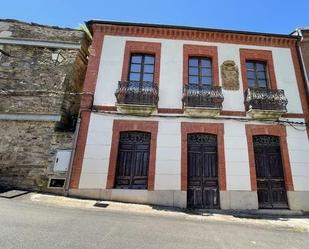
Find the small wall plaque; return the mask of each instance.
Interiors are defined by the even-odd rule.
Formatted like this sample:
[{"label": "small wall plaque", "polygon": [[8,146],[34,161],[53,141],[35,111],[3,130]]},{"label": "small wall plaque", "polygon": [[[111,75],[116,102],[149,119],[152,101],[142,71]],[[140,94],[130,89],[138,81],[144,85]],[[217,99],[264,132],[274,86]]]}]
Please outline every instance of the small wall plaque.
[{"label": "small wall plaque", "polygon": [[239,90],[239,71],[238,67],[233,60],[227,60],[223,62],[221,66],[221,73],[223,84],[223,89],[228,90]]}]

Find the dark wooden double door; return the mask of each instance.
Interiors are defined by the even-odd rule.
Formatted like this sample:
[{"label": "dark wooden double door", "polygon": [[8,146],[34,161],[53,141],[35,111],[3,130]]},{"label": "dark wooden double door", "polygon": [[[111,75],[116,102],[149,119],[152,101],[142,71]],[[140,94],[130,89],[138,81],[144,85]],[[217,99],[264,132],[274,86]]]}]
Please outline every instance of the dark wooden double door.
[{"label": "dark wooden double door", "polygon": [[279,137],[273,136],[254,136],[253,139],[256,170],[257,186],[257,192],[258,196],[259,208],[265,208],[269,209],[278,208],[288,208],[287,198],[285,186],[284,175],[281,156],[280,148]]},{"label": "dark wooden double door", "polygon": [[218,167],[217,144],[217,136],[208,134],[189,134],[187,139],[188,143],[188,181],[187,200],[187,204],[188,208],[203,209],[214,209],[219,208],[219,198],[218,175]]},{"label": "dark wooden double door", "polygon": [[151,134],[146,132],[141,132],[132,131],[128,132],[121,132],[119,142],[117,162],[116,170],[115,183],[115,188],[128,189],[147,189],[148,183],[148,170],[150,150],[150,146]]}]

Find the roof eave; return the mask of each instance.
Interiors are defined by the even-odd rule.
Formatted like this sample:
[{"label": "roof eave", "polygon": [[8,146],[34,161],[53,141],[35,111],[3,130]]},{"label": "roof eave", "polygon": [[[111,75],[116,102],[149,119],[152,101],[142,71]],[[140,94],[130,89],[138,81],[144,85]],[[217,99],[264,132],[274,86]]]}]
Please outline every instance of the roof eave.
[{"label": "roof eave", "polygon": [[262,36],[275,37],[288,38],[292,39],[296,39],[296,37],[290,34],[291,35],[281,34],[272,33],[254,32],[249,31],[229,30],[225,29],[205,28],[201,27],[181,26],[176,25],[154,24],[145,23],[125,22],[114,21],[98,20],[90,20],[86,22],[86,24],[91,33],[93,32],[92,25],[95,24],[111,25],[122,26],[134,26],[145,27],[160,28],[179,29],[192,30],[201,31],[231,33],[237,34],[252,35]]}]

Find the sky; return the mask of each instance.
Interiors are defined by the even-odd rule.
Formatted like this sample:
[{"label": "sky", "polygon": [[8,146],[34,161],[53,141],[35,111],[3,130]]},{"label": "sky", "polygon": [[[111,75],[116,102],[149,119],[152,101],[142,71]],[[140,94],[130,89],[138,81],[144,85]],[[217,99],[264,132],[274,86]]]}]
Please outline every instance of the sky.
[{"label": "sky", "polygon": [[126,0],[36,0],[0,0],[0,19],[17,19],[23,21],[56,26],[76,28],[85,21],[93,19],[119,21],[150,23],[187,26],[226,29],[260,32],[288,34],[295,30],[298,27],[309,27],[309,0],[217,0]]}]

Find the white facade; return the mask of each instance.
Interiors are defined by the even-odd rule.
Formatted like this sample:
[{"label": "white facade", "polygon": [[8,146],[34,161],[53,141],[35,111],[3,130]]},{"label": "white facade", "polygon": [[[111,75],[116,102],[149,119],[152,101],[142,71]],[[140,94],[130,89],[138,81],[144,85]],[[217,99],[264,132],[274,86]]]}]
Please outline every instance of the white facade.
[{"label": "white facade", "polygon": [[[289,48],[282,48],[258,46],[253,46],[233,44],[203,42],[175,40],[147,38],[105,36],[104,40],[94,100],[94,105],[115,106],[116,99],[114,94],[118,86],[117,83],[121,78],[124,55],[125,45],[126,41],[137,41],[156,42],[161,43],[161,59],[159,95],[160,96],[158,108],[182,108],[182,104],[183,68],[183,44],[195,45],[216,46],[218,50],[218,61],[220,66],[226,60],[233,60],[240,69],[240,48],[247,49],[256,49],[272,51],[274,63],[277,85],[279,89],[284,89],[289,102],[287,108],[289,113],[302,113],[302,109],[294,70],[294,66],[292,62],[291,52]],[[239,74],[240,89],[237,91],[223,91],[224,97],[223,110],[234,111],[244,111],[244,104],[243,85],[241,71],[239,69]],[[221,73],[219,73],[220,84],[221,86]]]},{"label": "white facade", "polygon": [[[181,122],[224,123],[224,140],[226,179],[227,188],[225,193],[221,193],[221,208],[257,208],[257,193],[251,191],[251,185],[247,139],[245,124],[265,124],[265,122],[238,120],[228,120],[221,116],[214,119],[193,119],[186,117],[182,114],[159,114],[155,113],[150,117],[139,117],[105,113],[92,113],[88,133],[79,186],[79,190],[75,190],[75,194],[119,200],[151,203],[186,207],[186,194],[181,189]],[[222,63],[227,60],[233,60],[239,68],[239,75],[240,89],[236,91],[223,90],[224,99],[223,106],[223,111],[245,111],[240,59],[240,48],[267,50],[272,51],[276,79],[278,88],[283,89],[289,102],[287,106],[288,113],[303,113],[301,105],[290,48],[254,46],[234,44],[148,38],[110,36],[106,35],[104,40],[94,99],[94,106],[115,106],[116,101],[115,94],[122,73],[125,45],[126,41],[144,41],[161,43],[161,59],[159,87],[159,108],[182,108],[183,68],[183,44],[217,46],[219,69]],[[162,198],[146,191],[124,190],[114,190],[105,191],[107,180],[112,140],[113,120],[124,120],[158,121],[154,192],[159,193],[166,191]],[[289,199],[299,203],[295,205],[290,204],[290,208],[301,209],[309,209],[308,201],[304,204],[298,202],[302,198],[309,198],[309,146],[307,134],[304,126],[286,126],[288,148],[295,194],[288,193]],[[304,123],[304,119],[300,118],[291,120]],[[221,73],[219,72],[220,85],[222,85]],[[268,124],[277,124],[269,122]]]},{"label": "white facade", "polygon": [[[112,125],[114,119],[121,120],[126,120],[159,121],[159,126],[157,140],[156,169],[155,178],[155,191],[160,190],[166,190],[181,191],[180,185],[181,183],[180,175],[181,169],[181,122],[193,122],[218,123],[218,120],[202,119],[193,120],[188,118],[171,117],[167,118],[163,117],[152,117],[148,118],[140,117],[128,117],[99,113],[92,113],[91,118],[79,187],[82,190],[106,189],[106,186],[112,138]],[[245,124],[262,124],[259,122],[241,122],[233,120],[221,121],[224,125],[225,159],[227,191],[235,192],[239,195],[251,191],[247,142]],[[309,147],[306,131],[300,131],[291,127],[287,127],[287,137],[290,161],[295,191],[309,191],[309,153],[308,155]],[[140,194],[145,195],[145,191],[135,192],[135,197]],[[115,190],[118,194],[122,191],[127,194],[125,190]],[[239,205],[235,208],[242,208]],[[142,203],[145,199],[141,198]]]}]

